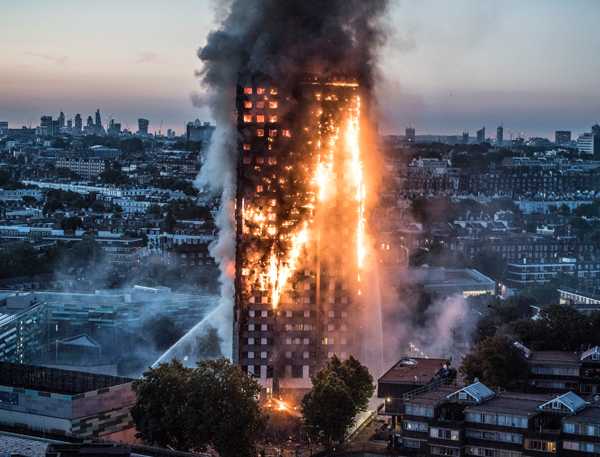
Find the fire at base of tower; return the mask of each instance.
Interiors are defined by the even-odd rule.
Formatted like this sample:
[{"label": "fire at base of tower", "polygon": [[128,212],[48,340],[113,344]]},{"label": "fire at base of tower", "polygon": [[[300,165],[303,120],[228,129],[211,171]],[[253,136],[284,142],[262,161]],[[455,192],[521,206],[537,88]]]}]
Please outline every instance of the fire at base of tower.
[{"label": "fire at base of tower", "polygon": [[310,376],[317,371],[335,354],[342,359],[359,355],[359,335],[351,323],[357,321],[360,310],[361,278],[365,252],[364,219],[365,188],[359,144],[360,108],[359,86],[354,79],[340,76],[331,77],[309,76],[281,85],[260,75],[242,76],[237,89],[238,148],[236,204],[236,263],[233,353],[234,362],[258,379],[268,399],[271,395],[298,394],[311,387]]}]

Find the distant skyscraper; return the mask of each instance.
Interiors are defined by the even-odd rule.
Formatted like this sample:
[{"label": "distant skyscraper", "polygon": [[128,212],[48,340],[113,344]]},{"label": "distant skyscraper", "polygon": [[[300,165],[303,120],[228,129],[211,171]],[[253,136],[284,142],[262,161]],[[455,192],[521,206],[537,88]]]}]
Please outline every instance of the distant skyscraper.
[{"label": "distant skyscraper", "polygon": [[4,133],[8,133],[8,127],[9,129],[8,122],[0,121],[0,134]]},{"label": "distant skyscraper", "polygon": [[481,144],[481,143],[485,142],[485,127],[481,128],[483,129],[477,131],[477,144]]},{"label": "distant skyscraper", "polygon": [[555,144],[560,145],[564,145],[570,143],[571,139],[571,131],[555,131]]},{"label": "distant skyscraper", "polygon": [[139,118],[138,121],[138,133],[140,133],[147,134],[148,132],[149,120],[141,118]]},{"label": "distant skyscraper", "polygon": [[92,116],[88,116],[87,121],[87,127],[93,127],[94,123]]},{"label": "distant skyscraper", "polygon": [[74,122],[70,119],[68,120],[67,121],[67,129],[70,133],[72,131],[73,123]]},{"label": "distant skyscraper", "polygon": [[58,125],[60,129],[64,128],[65,126],[65,116],[63,112],[61,111],[59,116],[58,119]]},{"label": "distant skyscraper", "polygon": [[469,133],[467,132],[463,132],[462,139],[462,143],[464,144],[468,144],[469,142]]},{"label": "distant skyscraper", "polygon": [[98,108],[95,114],[95,124],[97,127],[101,127],[102,125],[101,117],[99,109]]},{"label": "distant skyscraper", "polygon": [[75,131],[77,132],[81,132],[82,130],[83,125],[82,124],[82,118],[80,114],[79,113],[75,115]]},{"label": "distant skyscraper", "polygon": [[405,141],[415,142],[415,128],[407,126],[405,132]]},{"label": "distant skyscraper", "polygon": [[496,145],[502,147],[503,145],[503,128],[504,127],[500,126],[497,128]]},{"label": "distant skyscraper", "polygon": [[186,127],[186,137],[187,141],[209,141],[213,134],[216,129],[216,126],[211,126],[209,122],[205,122],[203,126],[198,122],[189,122]]},{"label": "distant skyscraper", "polygon": [[53,136],[53,129],[52,116],[43,116],[42,115],[40,124],[41,128],[41,132],[43,136]]}]

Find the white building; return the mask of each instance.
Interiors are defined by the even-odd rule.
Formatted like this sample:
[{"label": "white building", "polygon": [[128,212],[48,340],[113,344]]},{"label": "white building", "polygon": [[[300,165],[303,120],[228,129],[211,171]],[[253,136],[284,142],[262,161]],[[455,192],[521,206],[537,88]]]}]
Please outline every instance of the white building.
[{"label": "white building", "polygon": [[594,137],[592,133],[584,133],[579,135],[577,143],[578,150],[580,154],[594,154]]}]

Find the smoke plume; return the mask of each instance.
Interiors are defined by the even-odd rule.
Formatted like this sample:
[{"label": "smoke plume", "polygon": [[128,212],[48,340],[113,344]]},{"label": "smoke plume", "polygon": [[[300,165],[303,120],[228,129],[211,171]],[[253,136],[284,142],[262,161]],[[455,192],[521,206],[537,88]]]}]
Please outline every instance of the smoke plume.
[{"label": "smoke plume", "polygon": [[233,279],[235,260],[234,208],[236,163],[236,115],[235,108],[236,86],[241,75],[259,74],[277,81],[280,87],[291,87],[306,74],[346,74],[356,78],[362,89],[364,107],[368,108],[371,98],[371,90],[376,79],[377,54],[385,39],[382,22],[389,0],[223,0],[217,3],[217,13],[222,20],[220,29],[209,32],[206,45],[197,52],[204,66],[198,73],[205,96],[196,99],[194,103],[208,106],[217,125],[208,154],[197,181],[197,185],[207,185],[223,198],[216,222],[219,229],[219,239],[211,248],[211,254],[219,263],[221,271],[221,290],[220,313],[215,313],[219,322],[212,322],[219,330],[219,335],[225,340],[223,353],[229,356],[231,349],[231,328],[234,290]]}]

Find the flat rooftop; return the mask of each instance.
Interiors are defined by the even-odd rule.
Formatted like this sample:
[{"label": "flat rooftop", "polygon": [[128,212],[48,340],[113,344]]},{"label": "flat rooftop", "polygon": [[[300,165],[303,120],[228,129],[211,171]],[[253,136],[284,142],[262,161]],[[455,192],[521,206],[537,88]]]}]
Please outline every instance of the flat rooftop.
[{"label": "flat rooftop", "polygon": [[569,367],[578,368],[580,361],[580,354],[574,352],[562,351],[532,351],[529,357],[530,364],[539,365],[547,365]]},{"label": "flat rooftop", "polygon": [[594,404],[588,406],[574,415],[565,418],[565,422],[576,423],[600,423],[600,404]]},{"label": "flat rooftop", "polygon": [[479,405],[470,406],[465,409],[469,412],[479,412],[483,413],[488,412],[508,414],[518,416],[526,416],[531,417],[540,412],[539,406],[557,397],[554,395],[532,394],[514,393],[502,393],[490,399]]},{"label": "flat rooftop", "polygon": [[450,368],[450,359],[444,359],[414,358],[406,357],[398,362],[381,377],[377,382],[398,383],[427,383],[431,381],[438,372],[445,367]]},{"label": "flat rooftop", "polygon": [[442,387],[435,389],[417,396],[411,399],[406,401],[406,403],[415,403],[427,405],[437,405],[446,402],[448,396],[460,390],[460,388],[453,386],[442,386]]},{"label": "flat rooftop", "polygon": [[75,395],[133,382],[132,378],[121,377],[58,369],[48,367],[6,362],[0,362],[0,385],[10,387],[68,395]]}]

